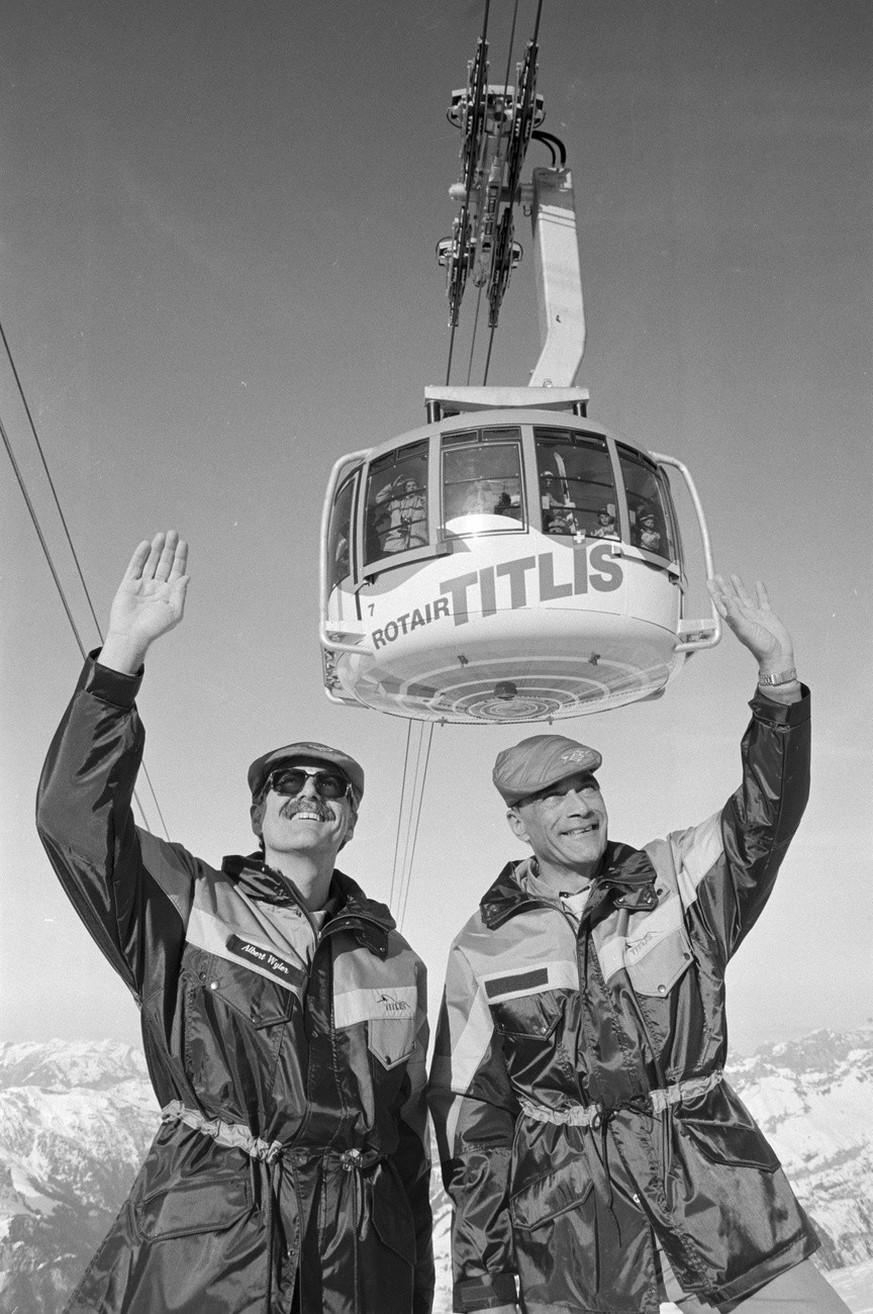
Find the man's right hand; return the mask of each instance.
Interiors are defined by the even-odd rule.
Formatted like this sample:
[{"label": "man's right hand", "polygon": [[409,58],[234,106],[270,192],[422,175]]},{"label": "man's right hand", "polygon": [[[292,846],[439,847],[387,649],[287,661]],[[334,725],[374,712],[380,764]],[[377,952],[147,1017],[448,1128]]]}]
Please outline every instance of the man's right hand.
[{"label": "man's right hand", "polygon": [[143,541],[136,549],[112,603],[108,630],[99,658],[100,664],[124,673],[134,674],[141,668],[151,643],[177,625],[182,618],[189,577],[186,573],[188,544],[173,530],[155,535],[151,542]]}]

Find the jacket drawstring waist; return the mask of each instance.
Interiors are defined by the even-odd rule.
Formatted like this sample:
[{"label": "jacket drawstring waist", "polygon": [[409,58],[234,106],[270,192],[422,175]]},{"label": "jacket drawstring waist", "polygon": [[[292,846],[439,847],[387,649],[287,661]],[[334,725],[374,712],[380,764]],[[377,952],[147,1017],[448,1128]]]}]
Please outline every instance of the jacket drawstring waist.
[{"label": "jacket drawstring waist", "polygon": [[654,1089],[649,1092],[649,1097],[656,1112],[661,1112],[668,1107],[706,1094],[720,1084],[724,1078],[724,1071],[719,1069],[705,1076],[694,1077],[670,1084],[664,1088]]},{"label": "jacket drawstring waist", "polygon": [[[606,1177],[608,1196],[608,1208],[615,1218],[612,1184],[608,1166],[608,1152],[607,1131],[610,1122],[624,1109],[651,1117],[666,1111],[668,1120],[672,1120],[673,1106],[705,1094],[721,1083],[725,1074],[720,1069],[704,1076],[688,1078],[661,1088],[652,1088],[646,1094],[613,1106],[604,1106],[599,1103],[571,1105],[561,1109],[554,1109],[538,1104],[523,1095],[519,1100],[523,1113],[537,1121],[557,1125],[585,1126],[601,1132],[601,1156]],[[662,1146],[662,1160],[666,1169],[669,1158]]]},{"label": "jacket drawstring waist", "polygon": [[[255,1161],[263,1162],[269,1169],[265,1224],[267,1233],[267,1285],[265,1311],[271,1310],[275,1263],[274,1244],[274,1212],[279,1196],[283,1161],[289,1162],[296,1183],[292,1154],[286,1152],[291,1148],[278,1141],[268,1142],[253,1135],[246,1126],[217,1118],[209,1119],[201,1111],[187,1107],[180,1100],[172,1100],[161,1109],[162,1122],[181,1122],[227,1148],[239,1149]],[[379,1151],[350,1148],[345,1150],[329,1149],[320,1153],[318,1157],[335,1161],[343,1171],[353,1176],[354,1219],[353,1236],[353,1273],[356,1298],[359,1294],[359,1265],[358,1242],[363,1212],[362,1175],[385,1157]]]},{"label": "jacket drawstring waist", "polygon": [[[599,1103],[570,1105],[564,1108],[555,1109],[537,1103],[525,1096],[521,1096],[519,1100],[523,1113],[537,1121],[557,1125],[589,1126],[596,1129],[609,1120],[625,1105],[606,1108]],[[655,1113],[660,1113],[676,1104],[704,1095],[717,1086],[723,1079],[723,1070],[717,1070],[705,1076],[688,1078],[664,1087],[650,1089],[646,1097]],[[626,1106],[640,1111],[641,1101],[632,1101]]]},{"label": "jacket drawstring waist", "polygon": [[534,1120],[555,1125],[592,1126],[599,1122],[601,1115],[601,1106],[597,1103],[589,1105],[577,1104],[557,1109],[538,1104],[526,1097],[521,1095],[519,1102],[523,1113]]},{"label": "jacket drawstring waist", "polygon": [[230,1123],[219,1118],[209,1119],[199,1110],[189,1108],[177,1100],[172,1100],[161,1109],[162,1122],[181,1122],[205,1135],[209,1136],[224,1147],[239,1149],[254,1159],[266,1162],[271,1165],[282,1152],[283,1146],[280,1141],[267,1142],[253,1135],[248,1128],[241,1124]]}]

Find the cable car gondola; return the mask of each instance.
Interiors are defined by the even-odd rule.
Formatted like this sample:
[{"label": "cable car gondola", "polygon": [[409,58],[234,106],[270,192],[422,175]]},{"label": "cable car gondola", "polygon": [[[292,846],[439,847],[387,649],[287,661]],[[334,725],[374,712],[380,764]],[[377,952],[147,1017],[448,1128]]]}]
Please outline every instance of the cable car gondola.
[{"label": "cable car gondola", "polygon": [[679,526],[666,471],[682,476],[695,509],[708,577],[714,570],[704,513],[690,474],[681,462],[622,437],[587,417],[588,391],[573,385],[584,348],[585,327],[571,174],[564,166],[534,169],[530,185],[518,181],[523,152],[542,116],[542,100],[534,94],[535,46],[531,42],[519,71],[520,92],[488,86],[481,40],[466,89],[453,93],[450,118],[464,129],[463,178],[452,194],[463,201],[451,238],[439,244],[438,257],[446,269],[452,331],[468,270],[488,292],[492,326],[520,248],[513,239],[512,206],[520,201],[532,214],[544,346],[528,387],[430,387],[425,390],[427,424],[396,439],[344,456],[333,466],[321,519],[320,630],[327,697],[416,720],[478,724],[569,718],[661,695],[692,652],[719,642],[720,618],[686,616],[687,581]]},{"label": "cable car gondola", "polygon": [[679,529],[664,467],[677,468],[689,485],[712,573],[704,515],[689,473],[681,463],[633,444],[585,418],[583,389],[541,389],[535,402],[528,389],[482,389],[492,397],[471,399],[474,390],[428,389],[434,422],[391,442],[343,458],[334,466],[326,501],[323,538],[321,635],[327,696],[407,717],[470,723],[537,720],[574,716],[661,694],[692,651],[718,641],[715,621],[685,619],[683,608],[686,585]]}]

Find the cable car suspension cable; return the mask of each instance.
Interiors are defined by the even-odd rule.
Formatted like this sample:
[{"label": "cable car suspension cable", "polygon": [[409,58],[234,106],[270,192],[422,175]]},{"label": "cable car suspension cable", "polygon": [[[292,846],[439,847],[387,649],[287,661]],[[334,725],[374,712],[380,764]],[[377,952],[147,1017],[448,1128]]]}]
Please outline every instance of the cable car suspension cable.
[{"label": "cable car suspension cable", "polygon": [[[513,146],[517,116],[517,92],[513,92],[511,110],[509,80],[514,46],[519,0],[515,0],[502,95],[494,103],[494,118],[486,120],[487,135],[491,144],[492,156],[483,190],[481,182],[476,213],[475,255],[473,277],[477,286],[488,285],[492,311],[488,322],[496,323],[493,288],[496,281],[508,281],[508,271],[504,278],[501,273],[506,262],[501,255],[507,244],[507,223],[511,248],[512,208],[512,192],[506,193],[505,182],[508,165],[514,165]],[[508,204],[500,217],[500,209],[508,198]],[[487,100],[491,99],[486,87]],[[484,182],[484,169],[481,173]]]},{"label": "cable car suspension cable", "polygon": [[[54,501],[101,644],[103,635],[70,532],[21,381],[2,322],[0,322],[0,335],[30,427]],[[0,418],[0,434],[43,552],[82,658],[86,658],[87,650],[73,615],[72,610],[43,531],[33,502],[29,494],[23,474],[15,456],[6,428]],[[141,769],[146,780],[165,835],[169,839],[167,828],[147,768],[143,762]],[[146,830],[153,833],[138,793],[134,791],[134,798],[140,811]]]},{"label": "cable car suspension cable", "polygon": [[519,0],[514,0],[514,5],[512,23],[510,32],[509,45],[504,82],[504,102],[505,102],[508,91],[512,57],[518,11]]},{"label": "cable car suspension cable", "polygon": [[419,723],[422,727],[421,732],[419,753],[424,752],[424,762],[421,768],[420,780],[418,790],[418,803],[415,816],[415,825],[412,833],[408,856],[406,887],[400,914],[399,924],[401,932],[405,922],[407,905],[411,883],[414,857],[417,841],[432,741],[433,727],[433,721],[425,724]]},{"label": "cable car suspension cable", "polygon": [[466,385],[469,386],[472,373],[475,344],[481,306],[482,290],[480,286],[477,291],[477,299],[469,357],[466,381]]},{"label": "cable car suspension cable", "polygon": [[83,660],[87,656],[87,651],[77,626],[62,584],[42,530],[32,501],[30,497],[21,471],[15,456],[4,424],[0,418],[0,433],[29,513],[51,573]]},{"label": "cable car suspension cable", "polygon": [[[492,253],[489,282],[489,325],[496,327],[501,306],[513,268],[517,265],[521,252],[514,238],[514,212],[522,168],[536,119],[536,97],[535,93],[538,47],[537,41],[542,4],[539,0],[533,36],[527,45],[523,59],[517,67],[518,76],[514,92],[513,109],[508,131],[507,159],[504,171],[505,182],[504,195],[506,204],[498,226]],[[504,98],[509,94],[509,62]]]},{"label": "cable car suspension cable", "polygon": [[[87,655],[87,650],[77,626],[64,589],[58,573],[21,471],[12,449],[6,428],[0,418],[0,434],[35,529],[47,563],[83,661]],[[140,810],[146,829],[152,834],[146,812],[135,790],[134,797]],[[154,798],[154,791],[149,780],[151,792]],[[155,798],[155,804],[161,814]]]},{"label": "cable car suspension cable", "polygon": [[450,337],[445,386],[450,382],[452,358],[461,300],[469,266],[469,245],[467,239],[470,198],[477,165],[483,127],[483,95],[486,84],[487,64],[487,33],[490,5],[490,0],[486,0],[481,34],[478,40],[476,54],[470,69],[468,84],[467,110],[463,126],[464,138],[461,152],[463,164],[465,196],[461,211],[455,222],[449,259],[449,289],[450,313],[449,317]]},{"label": "cable car suspension cable", "polygon": [[493,344],[497,326],[496,324],[491,326],[491,332],[489,338],[485,367],[483,375],[482,386],[484,387],[487,383]]},{"label": "cable car suspension cable", "polygon": [[[543,0],[538,0],[533,33],[517,70],[518,76],[509,112],[511,71],[520,0],[514,1],[502,96],[496,103],[498,112],[493,124],[488,116],[489,90],[485,79],[487,68],[484,59],[484,27],[469,73],[467,93],[454,102],[448,117],[464,131],[462,150],[464,193],[462,208],[454,223],[450,251],[440,262],[449,265],[450,335],[446,384],[450,381],[455,336],[465,281],[472,267],[476,286],[488,285],[489,325],[492,329],[483,382],[487,382],[493,345],[493,334],[509,279],[522,254],[514,238],[514,211],[523,163],[537,120],[536,81],[539,31]],[[483,122],[493,156],[486,181],[483,177],[482,144]],[[481,298],[477,298],[477,307],[466,382],[470,382]],[[477,203],[470,207],[474,180],[479,192]],[[475,230],[471,232],[471,208]]]},{"label": "cable car suspension cable", "polygon": [[[527,47],[521,78],[521,95],[517,87],[509,147],[509,184],[508,205],[499,229],[494,265],[497,273],[498,290],[489,289],[490,332],[482,384],[487,384],[500,304],[511,269],[513,238],[512,213],[523,157],[533,129],[537,44],[543,0],[538,0],[533,36]],[[490,0],[486,0],[483,26],[469,80],[466,129],[463,150],[465,198],[453,234],[450,274],[450,334],[445,383],[450,383],[455,338],[461,298],[469,266],[469,207],[481,140],[483,99],[487,65],[487,30]],[[403,931],[432,739],[433,723],[408,721],[405,760],[389,902],[396,911],[398,926]],[[504,112],[507,100],[519,1],[515,0],[504,81]],[[481,304],[483,283],[478,288],[466,382],[470,384]],[[419,734],[411,792],[407,790],[414,726]],[[408,810],[402,867],[399,860],[404,813]]]},{"label": "cable car suspension cable", "polygon": [[395,841],[391,883],[388,900],[390,908],[399,907],[399,900],[395,901],[399,868],[399,855],[402,824],[402,819],[405,813],[407,789],[407,784],[410,774],[409,767],[411,751],[413,721],[409,720],[407,724],[407,736],[402,779],[400,803],[398,813],[398,823]]},{"label": "cable car suspension cable", "polygon": [[0,322],[0,334],[24,408],[60,519],[95,626],[102,640],[99,623],[72,539],[47,462],[45,455],[20,378],[2,322]]},{"label": "cable car suspension cable", "polygon": [[412,776],[412,787],[410,793],[401,878],[397,891],[396,916],[398,927],[402,930],[405,919],[411,882],[413,863],[419,828],[433,732],[433,722],[410,722],[409,740],[417,740],[415,748],[415,764]]}]

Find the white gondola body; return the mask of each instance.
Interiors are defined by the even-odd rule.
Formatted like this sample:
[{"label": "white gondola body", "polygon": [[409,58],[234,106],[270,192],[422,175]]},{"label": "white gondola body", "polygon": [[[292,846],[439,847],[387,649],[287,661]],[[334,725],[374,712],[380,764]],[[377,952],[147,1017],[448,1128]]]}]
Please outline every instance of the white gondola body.
[{"label": "white gondola body", "polygon": [[[326,693],[333,699],[409,718],[472,724],[550,720],[576,716],[660,695],[694,649],[717,641],[713,620],[687,622],[683,615],[685,584],[677,529],[669,531],[670,552],[640,548],[633,500],[621,475],[631,457],[652,462],[642,449],[621,440],[622,466],[614,437],[590,421],[549,411],[504,410],[452,417],[337,464],[325,508],[322,571],[322,641]],[[543,475],[543,449],[559,431],[565,443],[600,443],[615,475],[610,504],[615,516],[614,537],[597,537],[590,506],[585,524],[578,490],[564,480],[564,500],[577,499],[575,508],[556,510],[561,532],[547,524],[548,474]],[[418,497],[420,530],[406,550],[367,557],[366,521],[375,501],[373,475],[393,454],[421,452],[419,485],[410,479],[393,506],[408,510]],[[467,463],[488,460],[516,429],[520,471],[504,515],[480,506],[457,515],[450,505],[460,486],[450,484],[444,457],[460,444]],[[351,474],[357,481],[349,512],[349,568],[334,569],[327,544],[342,541],[331,521],[334,493]],[[659,512],[664,530],[675,517],[665,475],[660,484]],[[492,500],[500,480],[480,481],[490,488]]]}]

